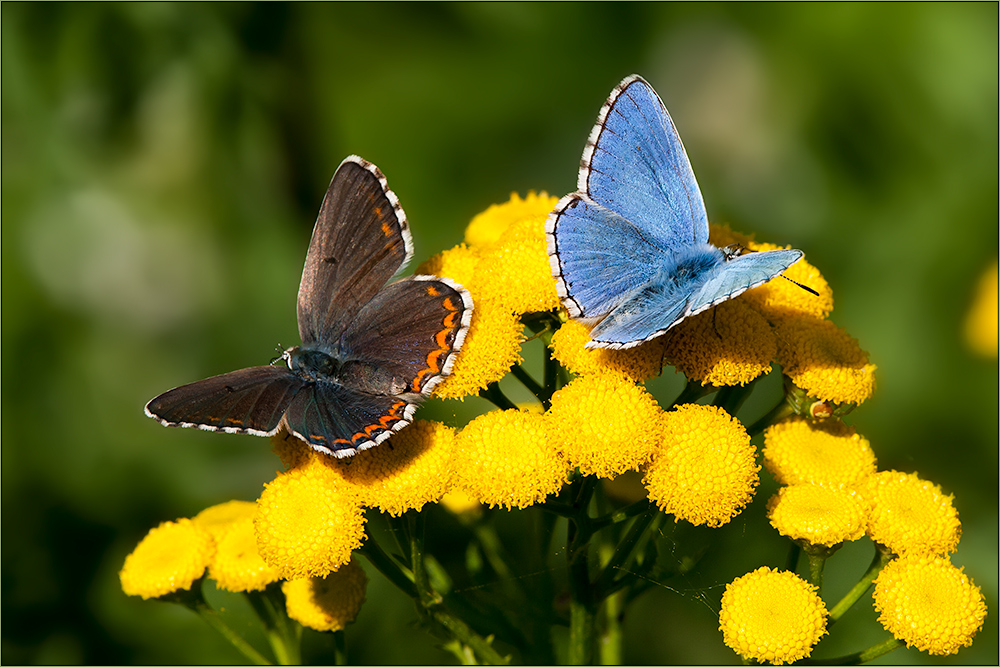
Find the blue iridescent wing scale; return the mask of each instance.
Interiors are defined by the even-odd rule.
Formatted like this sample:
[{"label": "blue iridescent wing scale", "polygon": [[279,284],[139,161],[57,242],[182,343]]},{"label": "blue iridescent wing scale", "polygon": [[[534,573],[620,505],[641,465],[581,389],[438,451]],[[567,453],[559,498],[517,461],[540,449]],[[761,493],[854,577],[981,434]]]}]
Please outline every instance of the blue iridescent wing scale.
[{"label": "blue iridescent wing scale", "polygon": [[720,264],[717,268],[691,297],[685,317],[699,313],[771,280],[781,274],[788,268],[804,256],[800,250],[771,250],[773,251],[754,252],[734,257]]}]

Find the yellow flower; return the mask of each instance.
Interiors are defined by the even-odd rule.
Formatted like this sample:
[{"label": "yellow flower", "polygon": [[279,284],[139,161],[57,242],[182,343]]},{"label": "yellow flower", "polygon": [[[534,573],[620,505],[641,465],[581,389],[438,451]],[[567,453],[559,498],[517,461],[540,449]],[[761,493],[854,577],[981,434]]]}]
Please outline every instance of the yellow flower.
[{"label": "yellow flower", "polygon": [[887,564],[876,579],[873,594],[874,607],[879,614],[879,622],[897,638],[918,649],[934,655],[954,654],[961,648],[971,645],[973,638],[982,627],[987,611],[982,593],[961,570],[942,557],[923,555],[896,559]]},{"label": "yellow flower", "polygon": [[455,441],[455,430],[439,422],[418,420],[395,434],[389,443],[359,452],[348,461],[329,459],[324,462],[357,492],[362,504],[379,509],[397,517],[410,509],[420,510],[426,503],[438,501],[451,486],[454,471]]},{"label": "yellow flower", "polygon": [[463,244],[459,245],[435,255],[417,267],[416,274],[433,275],[448,277],[467,287],[472,281],[477,266],[480,260],[479,252]]},{"label": "yellow flower", "polygon": [[[769,320],[774,322],[787,317],[804,315],[819,319],[827,318],[833,308],[833,298],[832,289],[817,268],[810,264],[803,258],[787,269],[782,275],[789,279],[780,278],[774,279],[747,292],[745,298],[748,303],[757,309]],[[786,246],[750,242],[749,249],[756,252],[787,248]],[[819,294],[813,294],[794,283],[805,285]]]},{"label": "yellow flower", "polygon": [[514,364],[521,361],[520,352],[523,327],[518,316],[508,311],[477,301],[473,292],[475,306],[469,330],[461,351],[457,356],[451,374],[435,387],[434,396],[442,398],[463,398],[469,395],[476,395],[490,384],[503,378]]},{"label": "yellow flower", "polygon": [[962,531],[957,512],[952,503],[952,496],[944,495],[936,484],[921,479],[914,473],[910,474],[894,471],[877,472],[869,478],[868,488],[872,503],[872,510],[869,518],[868,533],[870,538],[899,555],[945,554],[955,551]]},{"label": "yellow flower", "polygon": [[725,644],[745,659],[776,664],[790,663],[810,656],[813,647],[826,632],[827,611],[815,588],[792,572],[771,570],[767,567],[762,567],[727,584],[721,603],[720,626]]},{"label": "yellow flower", "polygon": [[558,197],[551,197],[544,191],[538,194],[530,190],[528,195],[522,200],[516,192],[511,193],[510,201],[500,204],[491,205],[487,210],[475,216],[466,229],[465,240],[470,246],[478,249],[487,247],[497,242],[510,225],[541,216],[543,221],[558,201]]},{"label": "yellow flower", "polygon": [[662,410],[650,394],[623,375],[609,372],[592,375],[583,375],[573,380],[554,395],[547,415],[554,425],[554,437],[567,457],[570,465],[579,467],[582,474],[611,478],[627,470],[636,469],[649,460],[661,437],[659,420]]},{"label": "yellow flower", "polygon": [[215,555],[209,566],[209,576],[216,581],[220,588],[234,592],[255,591],[264,590],[267,585],[280,579],[277,569],[269,565],[259,556],[252,515],[245,515],[232,522],[229,529],[217,540],[217,547]]},{"label": "yellow flower", "polygon": [[868,441],[856,433],[854,429],[839,421],[814,422],[803,418],[792,418],[768,427],[764,434],[763,464],[780,484],[813,484],[832,487],[854,486],[876,472],[876,459]]},{"label": "yellow flower", "polygon": [[258,511],[254,519],[259,553],[267,563],[276,568],[285,580],[325,575],[350,560],[352,550],[360,547],[364,537],[365,518],[357,494],[335,473],[317,460],[281,474],[266,486],[258,502]]},{"label": "yellow flower", "polygon": [[270,438],[271,449],[279,458],[287,470],[306,464],[313,459],[314,450],[301,440],[293,435],[282,425],[279,431]]},{"label": "yellow flower", "polygon": [[745,385],[757,377],[769,371],[776,352],[775,339],[767,320],[741,300],[731,300],[684,321],[666,339],[666,359],[687,377],[708,385]]},{"label": "yellow flower", "polygon": [[869,362],[867,353],[859,347],[857,341],[828,320],[820,320],[806,316],[796,316],[784,319],[778,323],[775,329],[777,340],[777,361],[782,365],[784,373],[799,387],[815,398],[825,401],[859,404],[868,399],[874,391],[876,366]]},{"label": "yellow flower", "polygon": [[367,577],[361,567],[353,560],[323,578],[318,577],[298,579],[287,581],[282,585],[288,616],[302,625],[318,631],[337,631],[342,630],[355,619],[364,601],[367,585]]},{"label": "yellow flower", "polygon": [[758,482],[759,467],[755,462],[755,451],[743,426],[720,407],[685,404],[665,414],[662,419],[663,440],[646,468],[643,480],[649,496],[663,511],[696,525],[722,526],[742,510],[752,498]]},{"label": "yellow flower", "polygon": [[664,353],[665,337],[660,337],[643,344],[627,349],[612,349],[606,348],[586,349],[585,344],[590,341],[589,329],[578,320],[568,320],[553,334],[550,345],[553,357],[569,370],[578,375],[599,373],[609,371],[623,374],[635,382],[639,382],[659,374],[661,370]]},{"label": "yellow flower", "polygon": [[462,488],[454,488],[445,494],[441,499],[440,504],[453,514],[462,517],[478,518],[482,513],[482,503]]},{"label": "yellow flower", "polygon": [[201,578],[215,551],[215,547],[211,534],[189,519],[183,518],[175,522],[164,522],[151,530],[127,557],[119,574],[123,591],[128,595],[138,595],[145,599],[159,597],[180,590],[189,590],[194,582]]},{"label": "yellow flower", "polygon": [[709,228],[709,242],[720,248],[724,248],[730,245],[739,245],[748,249],[753,242],[753,235],[746,235],[732,230],[728,224],[722,225],[714,223],[710,223]]},{"label": "yellow flower", "polygon": [[966,317],[964,330],[966,342],[971,349],[982,356],[995,359],[998,355],[998,264],[995,260],[981,276],[972,305]]},{"label": "yellow flower", "polygon": [[256,503],[246,501],[233,500],[215,505],[205,509],[191,519],[194,523],[211,534],[216,543],[235,525],[242,519],[247,518],[252,519],[257,509]]},{"label": "yellow flower", "polygon": [[[501,307],[519,315],[530,312],[539,312],[558,309],[561,304],[552,275],[547,249],[545,224],[550,207],[545,212],[512,223],[501,235],[497,243],[482,251],[482,256],[472,283],[481,300],[493,300]],[[553,205],[558,200],[551,198]]]},{"label": "yellow flower", "polygon": [[830,547],[862,537],[865,533],[867,513],[867,504],[860,493],[854,490],[821,487],[809,484],[782,487],[769,501],[767,507],[771,525],[781,534],[794,540],[799,540],[809,544]]},{"label": "yellow flower", "polygon": [[553,445],[549,420],[545,415],[517,410],[497,410],[479,416],[467,425],[458,436],[458,451],[456,465],[461,486],[476,500],[491,507],[523,508],[542,501],[549,495],[559,491],[568,479],[569,467],[561,452]]}]

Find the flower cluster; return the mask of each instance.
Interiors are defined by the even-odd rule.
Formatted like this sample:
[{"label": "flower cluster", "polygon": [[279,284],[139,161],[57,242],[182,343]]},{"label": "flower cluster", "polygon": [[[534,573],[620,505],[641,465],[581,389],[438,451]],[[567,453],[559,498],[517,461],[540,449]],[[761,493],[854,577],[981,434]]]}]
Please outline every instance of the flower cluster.
[{"label": "flower cluster", "polygon": [[[877,577],[874,600],[882,625],[902,641],[932,653],[950,653],[970,643],[986,614],[980,591],[948,561],[962,532],[950,497],[914,474],[879,471],[870,443],[836,416],[872,395],[875,368],[857,342],[827,319],[833,308],[832,291],[817,269],[802,259],[779,278],[682,322],[668,334],[628,349],[589,349],[589,327],[566,316],[556,291],[546,247],[545,221],[557,198],[531,193],[488,208],[469,223],[463,243],[427,259],[416,271],[450,278],[467,287],[475,304],[470,328],[450,375],[434,388],[436,398],[486,397],[499,407],[458,428],[431,421],[416,421],[381,445],[340,460],[314,451],[283,430],[272,438],[272,447],[285,466],[254,503],[229,502],[153,529],[126,560],[120,579],[125,593],[153,598],[192,588],[206,573],[221,588],[236,592],[271,591],[280,580],[287,615],[307,627],[338,632],[357,615],[365,596],[367,577],[354,558],[359,549],[384,573],[397,567],[397,582],[435,619],[442,613],[442,593],[425,583],[419,552],[387,559],[366,532],[367,510],[377,510],[394,521],[439,502],[485,543],[493,539],[484,527],[485,507],[512,510],[539,505],[574,522],[567,553],[579,560],[589,549],[572,541],[631,519],[635,530],[666,514],[694,525],[717,528],[728,523],[752,502],[761,471],[750,435],[764,429],[762,463],[782,487],[766,504],[771,525],[814,558],[825,558],[840,545],[867,535],[887,553],[898,557]],[[781,664],[808,657],[838,612],[828,612],[817,585],[793,573],[762,567],[727,584],[718,621],[724,642],[745,659]],[[751,382],[780,364],[787,390],[782,404],[748,431],[735,415]],[[644,492],[620,513],[592,518],[588,480],[640,479]],[[591,579],[586,567],[574,571],[574,586],[585,580],[605,597],[625,585],[620,576],[640,539],[604,557],[608,570]],[[665,409],[645,386],[667,363],[689,379],[684,394]],[[545,377],[537,382],[520,367],[525,325],[546,342]],[[449,620],[457,657],[499,661],[489,643]],[[496,384],[510,372],[538,397],[537,404],[514,406]],[[739,244],[753,252],[776,248],[714,225],[710,237],[717,246]],[[714,406],[696,401],[721,387]],[[490,564],[500,574],[507,567],[496,557]]]}]

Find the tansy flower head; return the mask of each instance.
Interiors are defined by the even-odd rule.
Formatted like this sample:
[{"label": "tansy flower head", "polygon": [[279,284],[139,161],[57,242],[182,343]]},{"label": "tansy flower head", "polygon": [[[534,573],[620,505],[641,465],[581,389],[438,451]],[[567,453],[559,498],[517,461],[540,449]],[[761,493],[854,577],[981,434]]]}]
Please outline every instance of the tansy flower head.
[{"label": "tansy flower head", "polygon": [[362,504],[379,509],[397,517],[410,509],[420,510],[426,503],[438,501],[452,485],[455,444],[455,430],[439,422],[418,420],[400,431],[387,443],[358,453],[347,461],[331,459],[327,462],[331,469],[356,491]]},{"label": "tansy flower head", "polygon": [[868,489],[872,504],[867,533],[871,539],[899,555],[946,554],[956,550],[961,532],[957,511],[952,504],[952,496],[944,495],[938,486],[928,481],[920,479],[915,473],[908,474],[895,471],[884,471],[872,475],[868,482]]},{"label": "tansy flower head", "polygon": [[636,469],[649,460],[661,437],[659,420],[662,410],[650,394],[623,375],[611,372],[592,375],[583,375],[573,380],[554,395],[547,415],[554,425],[554,436],[568,459],[571,466],[577,466],[583,475],[596,475],[602,478],[611,478],[627,470]]},{"label": "tansy flower head", "polygon": [[523,200],[516,192],[512,193],[508,202],[492,205],[485,211],[475,216],[466,228],[465,240],[471,247],[479,249],[486,248],[499,241],[504,232],[512,225],[530,219],[536,219],[540,216],[543,221],[558,201],[558,197],[551,197],[544,191],[537,194],[531,190]]},{"label": "tansy flower head", "polygon": [[757,377],[769,371],[776,352],[775,340],[769,324],[763,317],[741,300],[730,300],[682,322],[665,338],[666,360],[687,377],[708,385],[745,385]]},{"label": "tansy flower head", "polygon": [[665,414],[662,419],[663,439],[646,468],[643,480],[649,496],[663,511],[696,525],[721,526],[741,511],[752,498],[758,482],[759,467],[755,462],[755,451],[743,426],[720,407],[685,404]]},{"label": "tansy flower head", "polygon": [[592,374],[609,371],[622,374],[636,382],[640,382],[661,373],[665,337],[659,337],[641,345],[626,349],[615,349],[603,348],[589,349],[584,346],[590,339],[588,328],[577,320],[569,320],[561,325],[559,329],[553,334],[550,345],[553,357],[569,370],[578,375]]},{"label": "tansy flower head", "polygon": [[210,533],[189,519],[183,518],[175,522],[164,522],[149,532],[126,559],[123,567],[119,574],[123,591],[128,595],[138,595],[145,599],[158,597],[181,590],[189,590],[194,582],[201,578],[215,551],[215,546]]},{"label": "tansy flower head", "polygon": [[209,566],[209,576],[214,579],[220,588],[234,592],[255,591],[264,590],[267,585],[280,579],[277,569],[269,565],[259,556],[252,515],[241,517],[233,522],[230,529],[218,540],[215,556]]},{"label": "tansy flower head", "polygon": [[259,553],[268,564],[276,568],[285,580],[325,575],[348,561],[353,550],[362,545],[365,519],[357,494],[337,475],[318,460],[283,473],[266,486],[258,502],[258,510],[254,520]]},{"label": "tansy flower head", "polygon": [[867,440],[856,433],[854,429],[837,420],[817,422],[802,418],[794,418],[769,426],[764,435],[763,463],[780,484],[814,484],[832,487],[844,487],[856,485],[875,472],[876,468],[875,456]]},{"label": "tansy flower head", "polygon": [[290,433],[283,425],[280,430],[270,438],[271,449],[280,459],[286,470],[306,464],[313,459],[316,452],[301,440]]},{"label": "tansy flower head", "polygon": [[829,547],[858,539],[865,534],[867,506],[862,494],[854,490],[828,488],[807,484],[783,487],[768,501],[768,515],[771,525],[782,535],[808,544]]},{"label": "tansy flower head", "polygon": [[806,316],[796,316],[781,320],[774,329],[777,340],[777,360],[794,383],[813,397],[821,400],[842,403],[860,404],[869,398],[874,390],[875,383],[874,372],[877,367],[869,362],[867,353],[859,347],[857,341],[831,322]]},{"label": "tansy flower head", "polygon": [[203,529],[208,531],[217,543],[231,528],[243,519],[247,518],[252,519],[257,509],[256,503],[246,501],[232,500],[205,509],[192,518],[193,522]]},{"label": "tansy flower head", "polygon": [[475,271],[480,259],[479,251],[462,244],[441,252],[419,265],[416,271],[417,274],[442,276],[450,278],[462,285],[467,287],[472,282]]},{"label": "tansy flower head", "polygon": [[468,518],[475,519],[482,515],[482,503],[468,492],[460,487],[456,487],[445,494],[441,499],[440,504],[453,514],[462,518]]},{"label": "tansy flower head", "polygon": [[[483,251],[472,284],[480,301],[495,301],[497,305],[519,315],[530,312],[541,312],[559,308],[560,302],[551,273],[545,230],[545,223],[548,213],[546,212],[511,223],[500,236],[498,241]],[[553,205],[557,200],[552,198]]]},{"label": "tansy flower head", "polygon": [[722,248],[731,245],[739,245],[748,249],[753,242],[753,235],[748,235],[732,230],[728,224],[722,225],[714,223],[709,223],[709,241],[717,247]]},{"label": "tansy flower head", "polygon": [[998,264],[995,260],[981,276],[972,305],[966,317],[964,330],[966,341],[973,351],[985,357],[996,359],[998,355]]},{"label": "tansy flower head", "polygon": [[[788,279],[777,278],[746,292],[745,301],[758,310],[769,320],[773,322],[792,316],[808,316],[819,319],[827,317],[833,309],[833,298],[832,289],[817,268],[810,264],[803,257],[781,274]],[[787,248],[787,246],[751,242],[748,247],[753,253]],[[814,294],[804,289],[795,283],[806,286],[819,294]]]},{"label": "tansy flower head", "polygon": [[910,646],[934,655],[946,655],[955,653],[961,648],[971,645],[974,636],[982,627],[987,611],[982,593],[961,570],[942,557],[925,555],[899,558],[888,563],[876,579],[873,594],[874,607],[879,614],[879,622],[896,637]]},{"label": "tansy flower head", "polygon": [[517,410],[498,410],[481,415],[468,424],[458,436],[457,470],[460,484],[476,500],[491,507],[498,506],[523,508],[542,501],[549,495],[559,491],[568,478],[569,466],[561,451],[553,447],[549,420],[545,415]]},{"label": "tansy flower head", "polygon": [[316,577],[287,581],[282,585],[288,616],[303,625],[318,631],[337,631],[342,630],[355,619],[364,601],[367,585],[367,578],[362,568],[353,560],[323,578]]},{"label": "tansy flower head", "polygon": [[767,567],[762,567],[727,584],[721,603],[720,626],[725,644],[745,659],[776,664],[791,663],[809,656],[813,647],[826,632],[827,611],[815,588],[792,572],[771,570]]}]

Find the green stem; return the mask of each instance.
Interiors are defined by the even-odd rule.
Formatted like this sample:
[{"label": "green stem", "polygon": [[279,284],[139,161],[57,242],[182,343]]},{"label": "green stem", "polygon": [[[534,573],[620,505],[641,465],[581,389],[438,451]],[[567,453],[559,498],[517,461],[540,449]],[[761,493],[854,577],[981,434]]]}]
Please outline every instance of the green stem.
[{"label": "green stem", "polygon": [[582,665],[591,663],[594,626],[594,614],[591,608],[585,601],[578,599],[574,596],[570,604],[570,623],[569,642],[567,654],[567,663],[571,665]]},{"label": "green stem", "polygon": [[782,399],[773,409],[759,419],[751,426],[747,430],[749,435],[753,437],[762,432],[769,426],[780,421],[793,414],[794,411],[792,407],[786,400]]},{"label": "green stem", "polygon": [[604,568],[594,587],[598,600],[613,593],[624,579],[615,580],[620,571],[627,566],[632,559],[637,546],[651,524],[658,515],[653,512],[647,512],[636,517],[635,521],[626,534],[618,544],[614,555]]},{"label": "green stem", "polygon": [[544,404],[545,396],[545,388],[540,384],[526,372],[520,364],[515,364],[511,369],[511,374],[521,382],[536,398],[539,402]]},{"label": "green stem", "polygon": [[193,587],[198,587],[198,593],[180,601],[193,611],[201,616],[205,621],[222,635],[250,662],[257,665],[271,665],[272,663],[268,660],[244,639],[224,622],[218,613],[202,598],[199,581]]},{"label": "green stem", "polygon": [[495,665],[508,664],[509,660],[498,653],[489,640],[472,631],[467,624],[453,616],[440,606],[429,611],[431,618],[443,627],[460,642],[474,651],[482,662]]},{"label": "green stem", "polygon": [[716,390],[714,387],[706,386],[695,380],[689,379],[681,393],[673,402],[673,406],[675,406],[687,403],[692,403]]},{"label": "green stem", "polygon": [[484,389],[480,390],[479,396],[489,401],[502,410],[513,409],[517,409],[517,407],[500,389],[497,383],[493,382]]},{"label": "green stem", "polygon": [[334,664],[338,665],[348,665],[345,636],[343,630],[333,632],[334,640]]},{"label": "green stem", "polygon": [[861,651],[844,656],[834,658],[814,659],[803,660],[798,664],[811,665],[850,665],[863,664],[869,662],[889,653],[905,644],[901,641],[892,637]]},{"label": "green stem", "polygon": [[652,506],[652,502],[647,498],[638,501],[626,507],[622,508],[603,516],[595,518],[591,520],[591,526],[594,531],[600,530],[606,527],[627,521],[633,517],[646,513]]},{"label": "green stem", "polygon": [[892,554],[876,546],[876,553],[869,568],[855,585],[833,608],[830,612],[830,623],[835,622],[864,595],[880,571],[892,558]]},{"label": "green stem", "polygon": [[277,584],[271,584],[263,592],[253,591],[245,593],[246,598],[265,628],[267,638],[278,664],[285,665],[301,664],[301,625],[291,623],[284,609],[284,599]]},{"label": "green stem", "polygon": [[417,589],[414,584],[414,576],[412,571],[404,568],[396,561],[383,551],[373,537],[369,536],[360,549],[360,553],[393,584],[409,597],[416,599],[418,595]]},{"label": "green stem", "polygon": [[605,601],[603,606],[604,626],[599,641],[599,659],[601,665],[622,665],[622,636],[621,619],[623,612],[623,593],[619,592],[608,597]]},{"label": "green stem", "polygon": [[826,559],[826,555],[815,552],[811,550],[806,550],[809,566],[809,581],[818,591],[822,591],[823,576]]}]

